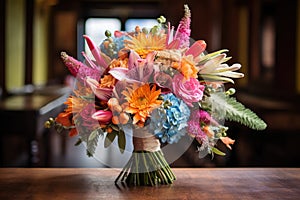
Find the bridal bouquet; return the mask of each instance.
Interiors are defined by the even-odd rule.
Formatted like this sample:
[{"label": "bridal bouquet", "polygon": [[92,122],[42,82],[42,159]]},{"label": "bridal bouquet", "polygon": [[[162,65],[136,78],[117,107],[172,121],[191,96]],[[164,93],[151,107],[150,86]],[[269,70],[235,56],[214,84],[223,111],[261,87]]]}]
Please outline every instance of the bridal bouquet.
[{"label": "bridal bouquet", "polygon": [[137,26],[132,32],[115,31],[113,35],[107,30],[105,34],[107,38],[97,47],[89,36],[83,35],[92,54],[92,58],[82,51],[85,61],[81,62],[63,52],[61,56],[63,61],[71,73],[77,80],[73,94],[65,101],[66,109],[55,118],[49,119],[46,123],[47,127],[53,126],[59,131],[67,129],[71,137],[79,135],[78,145],[82,142],[86,143],[88,157],[94,155],[100,138],[104,138],[104,146],[108,147],[116,140],[121,152],[124,152],[126,145],[126,134],[131,134],[134,148],[132,155],[116,180],[132,185],[147,185],[170,184],[175,180],[175,176],[166,161],[160,145],[177,143],[184,135],[199,141],[199,151],[204,151],[210,154],[226,155],[216,147],[216,142],[220,139],[230,150],[234,140],[228,137],[226,133],[228,127],[224,126],[224,119],[238,122],[253,129],[262,130],[266,128],[266,124],[253,112],[245,107],[232,96],[236,90],[232,88],[225,90],[224,84],[234,84],[233,78],[242,78],[243,74],[239,72],[241,64],[234,64],[230,66],[225,63],[231,58],[226,56],[227,49],[206,54],[206,42],[201,40],[190,43],[190,22],[191,14],[189,8],[185,4],[184,14],[177,28],[170,25],[163,16],[157,19],[158,23],[150,29]]}]

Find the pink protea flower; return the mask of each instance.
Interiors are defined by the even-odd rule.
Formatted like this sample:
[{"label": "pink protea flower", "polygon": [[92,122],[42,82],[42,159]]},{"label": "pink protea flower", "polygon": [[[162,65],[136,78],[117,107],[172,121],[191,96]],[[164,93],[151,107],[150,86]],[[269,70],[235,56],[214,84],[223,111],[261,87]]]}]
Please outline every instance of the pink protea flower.
[{"label": "pink protea flower", "polygon": [[189,47],[190,43],[189,42],[191,30],[190,27],[191,19],[191,13],[189,7],[186,5],[184,5],[184,12],[185,12],[183,17],[181,20],[175,35],[175,39],[177,39],[177,37],[180,41],[180,48],[184,48]]}]

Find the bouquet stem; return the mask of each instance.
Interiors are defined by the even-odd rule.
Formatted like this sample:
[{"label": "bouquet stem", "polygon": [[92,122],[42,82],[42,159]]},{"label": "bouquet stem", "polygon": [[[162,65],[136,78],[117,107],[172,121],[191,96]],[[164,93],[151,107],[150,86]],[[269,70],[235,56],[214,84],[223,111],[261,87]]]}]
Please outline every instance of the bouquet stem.
[{"label": "bouquet stem", "polygon": [[158,139],[145,128],[133,130],[133,142],[134,150],[129,160],[120,173],[115,182],[116,183],[120,182],[125,183],[130,186],[153,186],[162,184],[165,185],[172,184],[176,178],[172,171],[163,154],[160,148],[160,143]]},{"label": "bouquet stem", "polygon": [[161,150],[153,152],[145,151],[134,151],[131,157],[118,176],[115,181],[116,185],[119,181],[125,183],[130,186],[150,186],[161,185],[159,184],[165,185],[172,184],[176,178],[171,169],[169,165],[165,159]]}]

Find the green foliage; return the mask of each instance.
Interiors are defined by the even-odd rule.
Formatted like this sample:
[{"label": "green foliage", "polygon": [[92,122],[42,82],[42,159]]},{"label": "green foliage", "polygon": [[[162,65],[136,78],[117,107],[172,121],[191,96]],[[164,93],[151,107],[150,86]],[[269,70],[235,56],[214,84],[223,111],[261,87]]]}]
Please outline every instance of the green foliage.
[{"label": "green foliage", "polygon": [[226,154],[218,149],[214,147],[211,147],[211,151],[216,154],[221,156],[225,156]]},{"label": "green foliage", "polygon": [[264,130],[267,126],[265,122],[261,119],[252,111],[239,102],[233,97],[228,96],[223,93],[212,93],[209,98],[206,99],[206,103],[210,104],[211,107],[215,107],[216,110],[220,109],[225,111],[225,116],[224,116],[226,120],[235,121],[255,130]]},{"label": "green foliage", "polygon": [[107,133],[104,141],[104,147],[106,148],[110,146],[110,145],[114,140],[117,134],[117,131],[114,131],[110,133]]},{"label": "green foliage", "polygon": [[121,153],[124,153],[125,148],[126,144],[126,140],[124,131],[120,129],[117,129],[113,127],[112,126],[113,130],[111,133],[107,133],[104,141],[104,146],[105,148],[109,147],[114,140],[115,140],[116,136],[118,136],[118,143],[119,149]]},{"label": "green foliage", "polygon": [[87,154],[89,157],[93,156],[93,155],[95,152],[97,146],[98,140],[100,135],[103,135],[102,129],[98,128],[100,129],[94,129],[96,130],[92,131],[88,138],[87,143]]},{"label": "green foliage", "polygon": [[121,153],[124,153],[125,147],[126,145],[126,141],[125,134],[123,130],[120,130],[118,136],[118,143],[119,149]]}]

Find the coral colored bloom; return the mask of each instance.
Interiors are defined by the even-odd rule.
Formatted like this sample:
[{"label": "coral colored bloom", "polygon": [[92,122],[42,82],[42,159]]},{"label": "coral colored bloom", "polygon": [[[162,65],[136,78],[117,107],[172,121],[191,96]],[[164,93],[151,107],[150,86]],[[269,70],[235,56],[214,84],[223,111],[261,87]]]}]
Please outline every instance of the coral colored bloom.
[{"label": "coral colored bloom", "polygon": [[227,146],[227,148],[231,149],[231,146],[230,145],[234,144],[235,140],[230,139],[232,138],[226,137],[220,137],[221,141]]},{"label": "coral colored bloom", "polygon": [[157,100],[161,92],[160,90],[156,90],[156,86],[154,85],[151,89],[149,84],[145,84],[139,87],[137,86],[139,85],[134,84],[132,89],[127,87],[127,91],[122,92],[126,96],[125,98],[128,102],[128,103],[124,110],[126,112],[134,115],[133,120],[133,124],[138,124],[136,123],[140,122],[144,123],[154,109],[160,106],[162,102],[161,100]]},{"label": "coral colored bloom", "polygon": [[176,96],[182,99],[188,106],[193,107],[192,103],[197,102],[198,102],[202,99],[205,86],[201,85],[198,80],[194,78],[190,78],[190,80],[184,80],[184,77],[179,73],[175,75],[173,79],[173,90]]}]

